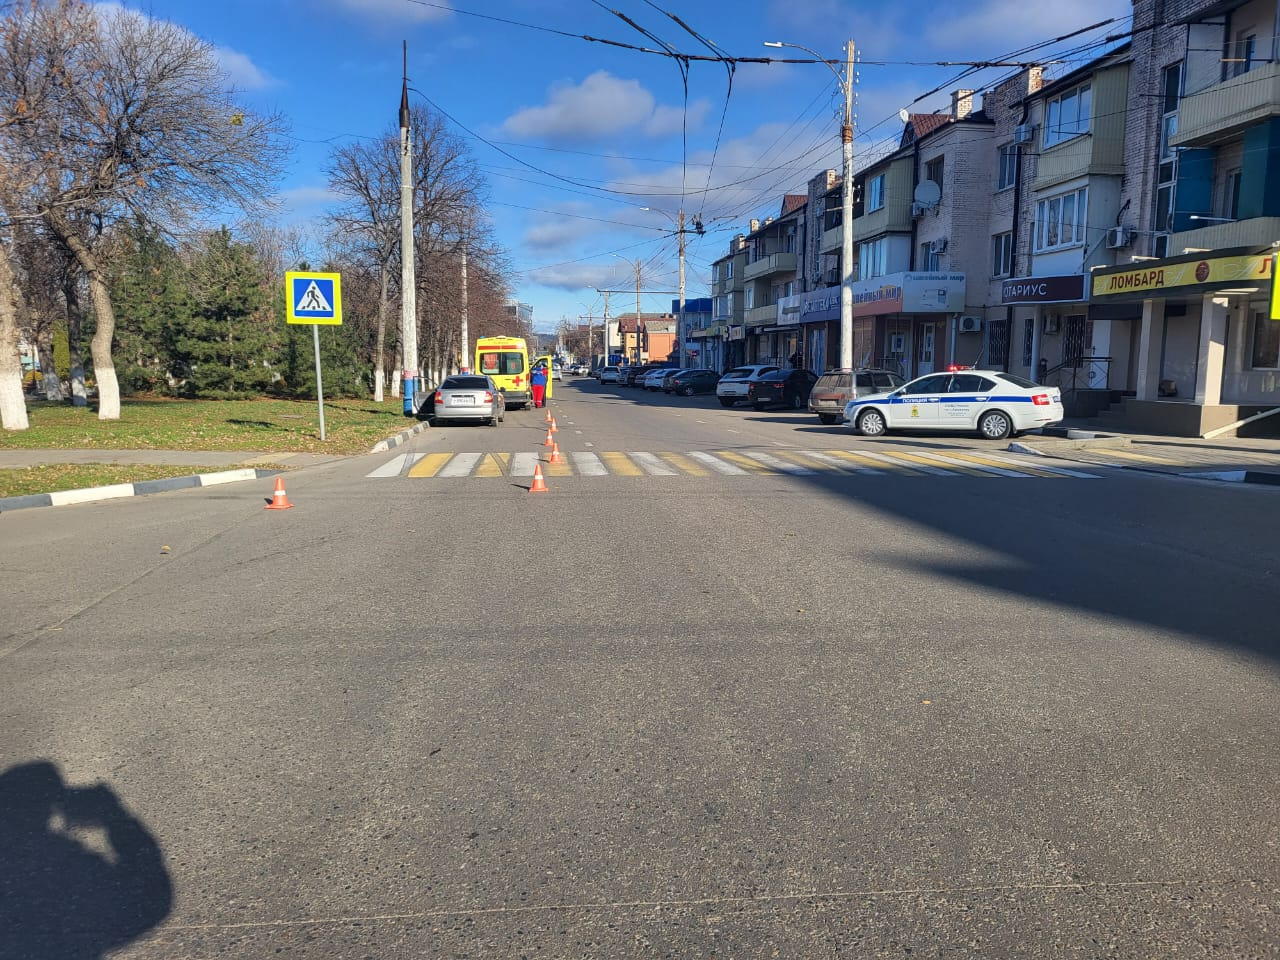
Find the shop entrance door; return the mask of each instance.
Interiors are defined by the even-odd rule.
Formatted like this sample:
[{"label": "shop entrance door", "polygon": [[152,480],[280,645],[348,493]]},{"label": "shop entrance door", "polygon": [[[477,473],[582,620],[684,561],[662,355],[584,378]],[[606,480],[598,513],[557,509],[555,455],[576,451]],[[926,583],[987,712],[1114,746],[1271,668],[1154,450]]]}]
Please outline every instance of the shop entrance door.
[{"label": "shop entrance door", "polygon": [[919,343],[919,354],[916,374],[920,376],[933,373],[935,369],[935,346],[936,324],[929,323],[921,325],[921,335]]}]

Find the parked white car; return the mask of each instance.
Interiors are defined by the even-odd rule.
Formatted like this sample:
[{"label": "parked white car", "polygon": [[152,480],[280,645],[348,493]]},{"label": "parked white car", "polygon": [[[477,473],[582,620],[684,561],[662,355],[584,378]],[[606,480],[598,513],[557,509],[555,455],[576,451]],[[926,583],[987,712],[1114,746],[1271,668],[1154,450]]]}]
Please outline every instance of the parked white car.
[{"label": "parked white car", "polygon": [[717,383],[716,394],[722,406],[729,407],[740,401],[748,400],[750,393],[749,386],[763,375],[781,369],[775,365],[746,365],[729,370]]},{"label": "parked white car", "polygon": [[616,366],[609,365],[600,368],[599,373],[599,381],[601,384],[606,383],[618,383],[620,368]]},{"label": "parked white car", "polygon": [[1020,432],[1045,426],[1063,420],[1064,412],[1059,388],[1046,387],[1009,373],[989,370],[958,370],[919,377],[894,390],[851,400],[844,408],[844,420],[851,428],[870,438],[881,437],[890,429],[977,431],[988,440],[1000,440]]}]

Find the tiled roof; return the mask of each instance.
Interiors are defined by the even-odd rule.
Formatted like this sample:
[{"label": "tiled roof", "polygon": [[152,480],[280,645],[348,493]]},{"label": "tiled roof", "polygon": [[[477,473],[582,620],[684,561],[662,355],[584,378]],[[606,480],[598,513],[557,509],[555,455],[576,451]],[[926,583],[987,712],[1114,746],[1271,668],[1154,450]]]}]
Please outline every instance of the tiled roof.
[{"label": "tiled roof", "polygon": [[808,199],[806,194],[786,194],[783,198],[781,212],[781,216],[785,216],[790,213],[806,205]]}]

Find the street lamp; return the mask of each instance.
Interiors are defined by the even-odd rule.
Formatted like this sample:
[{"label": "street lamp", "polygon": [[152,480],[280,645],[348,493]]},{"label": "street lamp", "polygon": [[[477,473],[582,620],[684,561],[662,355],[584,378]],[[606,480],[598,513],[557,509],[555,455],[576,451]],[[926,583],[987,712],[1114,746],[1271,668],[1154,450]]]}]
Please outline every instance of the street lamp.
[{"label": "street lamp", "polygon": [[841,323],[840,367],[852,369],[853,363],[852,281],[853,271],[853,217],[852,213],[853,171],[852,95],[853,77],[854,42],[851,38],[846,44],[846,68],[844,76],[828,61],[809,48],[798,44],[782,42],[764,42],[764,46],[776,48],[789,47],[805,51],[832,70],[841,86],[845,101],[845,108],[841,132],[843,157],[842,200]]}]

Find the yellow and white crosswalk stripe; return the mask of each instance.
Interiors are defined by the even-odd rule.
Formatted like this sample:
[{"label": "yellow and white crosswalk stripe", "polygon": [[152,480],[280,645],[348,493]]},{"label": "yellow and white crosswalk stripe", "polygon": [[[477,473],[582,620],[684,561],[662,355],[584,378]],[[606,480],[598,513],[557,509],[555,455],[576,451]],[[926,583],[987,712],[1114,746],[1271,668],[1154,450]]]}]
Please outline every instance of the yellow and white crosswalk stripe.
[{"label": "yellow and white crosswalk stripe", "polygon": [[888,449],[851,451],[841,450],[744,449],[676,452],[615,451],[562,453],[560,462],[550,463],[549,452],[481,453],[477,452],[455,453],[401,454],[365,475],[370,478],[400,477],[452,479],[465,478],[530,478],[539,464],[545,476],[561,477],[788,476],[840,475],[849,476],[915,476],[1029,479],[1064,478],[1098,479],[1099,474],[990,453],[959,450]]}]

